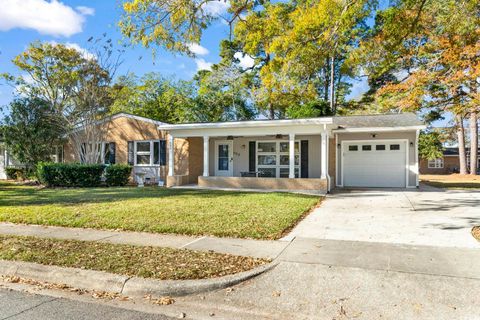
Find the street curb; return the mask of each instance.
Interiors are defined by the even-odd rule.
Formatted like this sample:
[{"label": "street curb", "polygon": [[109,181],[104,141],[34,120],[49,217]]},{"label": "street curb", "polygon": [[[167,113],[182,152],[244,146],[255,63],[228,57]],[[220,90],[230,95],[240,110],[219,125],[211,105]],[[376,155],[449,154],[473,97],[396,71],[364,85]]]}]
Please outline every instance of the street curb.
[{"label": "street curb", "polygon": [[274,268],[278,262],[273,262],[248,271],[222,277],[209,279],[191,280],[160,280],[135,277],[131,277],[99,271],[54,266],[50,266],[27,262],[0,260],[0,275],[9,276],[13,276],[45,282],[67,285],[78,289],[102,291],[116,293],[134,297],[142,297],[146,295],[159,296],[181,296],[205,292],[229,287],[250,279]]}]

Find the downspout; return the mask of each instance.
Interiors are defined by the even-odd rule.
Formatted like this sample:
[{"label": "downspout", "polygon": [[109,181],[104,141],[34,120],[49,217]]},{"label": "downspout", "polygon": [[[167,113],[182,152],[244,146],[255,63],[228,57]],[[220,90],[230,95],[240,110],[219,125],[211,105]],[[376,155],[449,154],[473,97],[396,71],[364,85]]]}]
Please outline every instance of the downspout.
[{"label": "downspout", "polygon": [[327,134],[326,135],[326,169],[327,187],[327,193],[330,193],[331,189],[331,178],[329,174],[329,144],[330,144],[329,140],[330,140],[329,136],[327,132],[327,126],[328,125],[324,124],[324,130]]},{"label": "downspout", "polygon": [[416,131],[415,146],[415,165],[416,183],[416,188],[419,188],[419,157],[418,150],[419,134],[420,130],[417,129]]}]

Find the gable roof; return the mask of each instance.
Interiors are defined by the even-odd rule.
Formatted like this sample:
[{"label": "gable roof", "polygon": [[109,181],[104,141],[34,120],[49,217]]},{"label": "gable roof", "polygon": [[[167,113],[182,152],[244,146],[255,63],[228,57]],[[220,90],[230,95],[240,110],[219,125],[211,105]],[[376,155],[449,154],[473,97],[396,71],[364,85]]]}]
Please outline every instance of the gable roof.
[{"label": "gable roof", "polygon": [[[443,150],[443,155],[446,156],[459,156],[459,151],[458,147],[448,147]],[[469,155],[470,153],[470,149],[471,148],[467,147],[464,149],[466,150],[466,154]],[[477,152],[478,154],[479,156],[480,154],[480,147]]]}]

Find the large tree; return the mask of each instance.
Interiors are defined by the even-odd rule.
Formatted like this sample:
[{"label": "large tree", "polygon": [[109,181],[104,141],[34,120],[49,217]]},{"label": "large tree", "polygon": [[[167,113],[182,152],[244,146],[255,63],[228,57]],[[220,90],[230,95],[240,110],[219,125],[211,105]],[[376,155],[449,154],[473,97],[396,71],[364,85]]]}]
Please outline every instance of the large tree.
[{"label": "large tree", "polygon": [[95,41],[88,54],[61,44],[34,42],[26,50],[15,58],[13,62],[22,76],[16,77],[9,74],[3,75],[15,88],[18,94],[33,99],[39,99],[50,105],[51,109],[61,120],[59,126],[67,132],[72,146],[78,158],[88,163],[95,163],[100,161],[101,157],[99,145],[104,139],[106,127],[97,125],[98,121],[108,114],[112,99],[110,87],[116,69],[120,63],[119,56],[114,50],[111,41],[99,39]]},{"label": "large tree", "polygon": [[[309,109],[313,101],[328,101],[333,112],[344,102],[349,90],[349,81],[357,75],[359,70],[356,59],[351,59],[350,54],[367,32],[366,21],[377,4],[375,0],[357,0],[297,1],[281,2],[238,0],[232,1],[226,14],[218,15],[208,7],[220,1],[207,0],[200,2],[192,0],[183,1],[147,0],[133,0],[124,2],[125,13],[120,24],[123,33],[135,43],[141,43],[145,46],[159,46],[172,51],[194,55],[190,50],[192,43],[199,43],[203,32],[214,20],[223,18],[229,23],[231,32],[228,41],[222,42],[222,52],[226,43],[231,57],[237,54],[254,59],[254,65],[243,70],[250,78],[242,84],[251,90],[253,103],[269,118],[284,117],[288,108],[292,106]],[[231,66],[226,66],[216,71],[231,72]]]},{"label": "large tree", "polygon": [[176,81],[172,79],[166,78],[157,73],[148,73],[139,78],[133,74],[119,77],[113,87],[115,98],[110,113],[125,112],[146,117],[168,123],[177,123],[191,120],[189,116],[189,111],[193,108],[195,91],[194,85],[188,81]]},{"label": "large tree", "polygon": [[43,100],[36,98],[23,97],[16,99],[9,104],[9,112],[4,121],[4,125],[2,129],[3,136],[5,140],[7,148],[16,159],[30,168],[34,168],[37,163],[41,161],[51,161],[51,155],[55,154],[55,146],[61,144],[65,131],[61,124],[61,117],[56,113],[51,104]]},{"label": "large tree", "polygon": [[479,101],[480,53],[480,8],[478,1],[472,0],[455,1],[447,0],[427,1],[399,0],[391,7],[378,14],[374,31],[370,39],[362,44],[361,49],[365,56],[365,69],[373,79],[389,79],[378,87],[375,102],[382,111],[402,110],[407,111],[420,111],[427,114],[440,115],[449,112],[453,114],[458,132],[458,140],[460,152],[460,172],[466,174],[464,117],[470,117],[471,125],[471,173],[476,174],[477,118]]}]

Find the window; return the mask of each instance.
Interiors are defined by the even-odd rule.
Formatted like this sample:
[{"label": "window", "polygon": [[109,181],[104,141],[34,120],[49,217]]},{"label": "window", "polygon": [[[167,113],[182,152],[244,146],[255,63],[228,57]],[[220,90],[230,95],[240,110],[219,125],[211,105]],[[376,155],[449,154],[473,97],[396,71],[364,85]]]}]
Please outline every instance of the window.
[{"label": "window", "polygon": [[[257,144],[257,156],[256,160],[257,169],[260,177],[275,177],[288,178],[289,174],[289,164],[290,160],[289,153],[290,146],[289,141],[259,141]],[[295,177],[300,177],[300,142],[296,140],[294,144],[295,162]]]},{"label": "window", "polygon": [[80,153],[80,163],[100,163],[105,164],[106,152],[108,148],[109,143],[105,142],[98,142],[94,143],[91,142],[87,143],[82,143]]},{"label": "window", "polygon": [[164,140],[153,140],[149,141],[134,141],[134,165],[141,166],[151,166],[166,165],[166,144]]},{"label": "window", "polygon": [[356,145],[350,145],[349,147],[349,151],[358,151],[358,146]]},{"label": "window", "polygon": [[400,150],[400,145],[398,144],[391,144],[390,146],[390,150]]},{"label": "window", "polygon": [[428,168],[435,169],[440,169],[444,167],[444,162],[443,158],[436,158],[438,159],[428,160]]},{"label": "window", "polygon": [[[64,151],[63,146],[55,146],[53,150],[55,152],[50,155],[51,160],[55,163],[63,163],[64,161]],[[0,152],[0,154],[1,156],[2,154]],[[0,151],[1,152],[1,149]]]},{"label": "window", "polygon": [[376,150],[378,151],[382,151],[386,150],[386,146],[384,145],[376,145]]},{"label": "window", "polygon": [[370,145],[362,145],[362,151],[370,151],[372,150],[372,146]]}]

